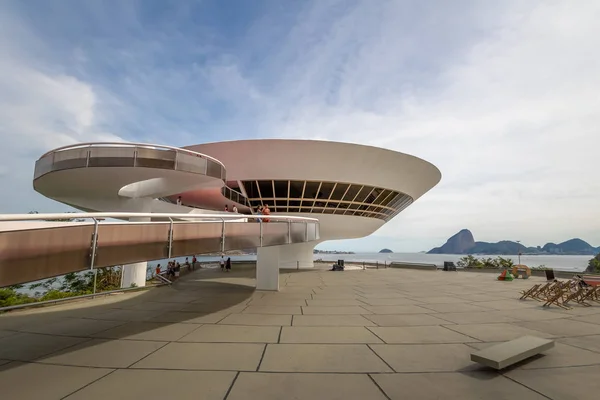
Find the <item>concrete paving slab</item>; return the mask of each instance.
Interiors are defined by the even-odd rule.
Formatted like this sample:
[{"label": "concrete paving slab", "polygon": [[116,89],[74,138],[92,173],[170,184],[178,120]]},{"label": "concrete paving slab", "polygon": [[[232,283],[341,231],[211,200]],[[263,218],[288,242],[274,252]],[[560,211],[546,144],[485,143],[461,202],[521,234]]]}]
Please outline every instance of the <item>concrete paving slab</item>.
[{"label": "concrete paving slab", "polygon": [[95,314],[97,313],[89,313],[88,318],[92,319],[101,320],[124,321],[144,321],[156,317],[165,311],[149,310],[135,310],[117,309],[113,309],[106,312]]},{"label": "concrete paving slab", "polygon": [[252,326],[230,325],[204,325],[178,340],[184,342],[224,343],[277,343],[280,332],[280,327],[268,326]]},{"label": "concrete paving slab", "polygon": [[471,348],[463,344],[437,344],[415,345],[400,345],[376,344],[370,346],[379,356],[397,372],[413,373],[416,372],[446,372],[462,370],[469,367],[473,364],[470,359]]},{"label": "concrete paving slab", "polygon": [[577,347],[596,352],[600,353],[600,335],[589,335],[591,336],[569,337],[556,340],[561,343],[567,344],[571,346]]},{"label": "concrete paving slab", "polygon": [[397,297],[399,298],[374,298],[369,297],[362,299],[362,302],[372,306],[400,306],[407,305],[422,304],[422,302],[416,299]]},{"label": "concrete paving slab", "polygon": [[377,374],[372,376],[377,383],[392,400],[410,399],[414,400],[449,399],[453,398],[465,400],[499,399],[540,400],[546,398],[533,391],[500,375],[493,373],[474,372],[470,373],[437,373],[415,374]]},{"label": "concrete paving slab", "polygon": [[407,344],[444,343],[464,343],[477,341],[477,340],[465,335],[453,331],[441,326],[408,326],[406,327],[369,327],[369,329],[385,342],[389,344]]},{"label": "concrete paving slab", "polygon": [[587,323],[595,324],[600,325],[600,314],[593,314],[591,315],[580,316],[572,318],[571,317],[572,320]]},{"label": "concrete paving slab", "polygon": [[62,336],[56,336],[25,333],[21,333],[0,339],[0,359],[4,359],[24,361],[32,361],[49,354],[89,340],[86,338],[82,338]]},{"label": "concrete paving slab", "polygon": [[168,399],[175,398],[179,400],[193,399],[220,400],[224,398],[235,376],[235,372],[193,371],[133,370],[119,370],[97,381],[68,397],[64,400],[105,400],[108,394],[118,390],[115,396],[122,400],[155,399]]},{"label": "concrete paving slab", "polygon": [[517,322],[515,324],[526,328],[544,332],[557,336],[579,336],[600,334],[600,325],[584,322],[572,320],[567,321],[554,319],[556,320],[534,321]]},{"label": "concrete paving slab", "polygon": [[487,294],[482,294],[465,292],[465,291],[462,287],[461,290],[456,294],[456,298],[457,297],[464,300],[468,302],[486,302],[493,301],[497,300],[497,297],[493,295]]},{"label": "concrete paving slab", "polygon": [[[531,321],[538,321],[556,319],[565,319],[565,314],[546,308],[529,308],[524,310],[520,310],[516,313],[515,310],[507,310],[495,311],[488,313],[492,315],[505,316],[512,319],[514,321],[495,321],[498,322]],[[485,320],[480,322],[486,322]]]},{"label": "concrete paving slab", "polygon": [[376,324],[361,315],[293,315],[292,326],[375,326]]},{"label": "concrete paving slab", "polygon": [[600,381],[597,376],[600,376],[600,366],[595,365],[593,366],[588,366],[564,368],[556,368],[533,370],[518,369],[505,373],[506,376],[527,387],[537,391],[551,399],[596,400],[600,391]]},{"label": "concrete paving slab", "polygon": [[14,331],[0,330],[0,339],[6,337],[11,336],[17,333],[18,332]]},{"label": "concrete paving slab", "polygon": [[457,313],[449,312],[433,314],[437,317],[455,324],[466,324],[489,323],[508,323],[517,321],[516,319],[503,315],[499,315],[497,311],[489,311],[485,312],[455,312]]},{"label": "concrete paving slab", "polygon": [[540,307],[540,303],[536,301],[527,302],[525,301],[517,301],[520,296],[518,290],[515,289],[514,300],[510,299],[504,300],[487,301],[477,302],[477,306],[497,310],[514,310],[518,307],[519,309],[534,308]]},{"label": "concrete paving slab", "polygon": [[415,305],[410,305],[388,306],[372,306],[366,305],[362,307],[375,314],[420,314],[431,313],[432,311],[428,309]]},{"label": "concrete paving slab", "polygon": [[357,294],[343,293],[319,293],[313,295],[313,299],[323,300],[325,299],[329,299],[331,300],[336,299],[340,300],[345,299],[355,299],[359,296]]},{"label": "concrete paving slab", "polygon": [[301,307],[299,306],[249,306],[242,312],[245,314],[278,314],[287,315],[302,314]]},{"label": "concrete paving slab", "polygon": [[352,344],[367,343],[384,343],[365,327],[305,327],[295,326],[293,327],[283,327],[281,334],[280,343],[317,343],[326,344],[347,343]]},{"label": "concrete paving slab", "polygon": [[32,363],[23,364],[15,362],[0,367],[0,385],[3,399],[60,399],[114,371],[110,369],[74,367],[66,366],[47,365]]},{"label": "concrete paving slab", "polygon": [[132,368],[157,369],[196,370],[231,371],[255,371],[258,366],[264,350],[264,344],[235,343],[170,343],[133,365]]},{"label": "concrete paving slab", "polygon": [[330,315],[367,314],[371,314],[371,312],[360,306],[321,306],[319,307],[302,307],[303,314],[306,315],[324,315],[322,314]]},{"label": "concrete paving slab", "polygon": [[212,324],[217,323],[222,320],[230,314],[226,313],[219,313],[209,314],[189,312],[168,312],[161,315],[151,319],[149,322],[176,323],[203,324]]},{"label": "concrete paving slab", "polygon": [[291,326],[292,315],[263,314],[231,314],[218,323],[222,325],[232,325],[265,326]]},{"label": "concrete paving slab", "polygon": [[24,332],[54,335],[72,336],[89,337],[97,333],[125,324],[125,321],[120,321],[98,320],[83,318],[62,318],[62,319],[46,324],[32,325],[32,326],[21,328]]},{"label": "concrete paving slab", "polygon": [[312,400],[326,398],[330,400],[385,400],[386,398],[366,374],[314,374],[304,373],[300,374],[286,373],[271,374],[267,373],[241,373],[237,379],[227,399],[232,400],[279,400],[283,399]]},{"label": "concrete paving slab", "polygon": [[234,306],[228,307],[220,307],[216,304],[214,299],[213,303],[207,304],[188,304],[181,308],[180,311],[189,312],[202,313],[206,314],[217,313],[223,314],[236,313],[242,312],[247,306],[246,304],[238,304]]},{"label": "concrete paving slab", "polygon": [[38,362],[49,364],[55,364],[88,367],[121,368],[126,368],[167,344],[163,342],[120,340],[94,339],[64,350],[54,353],[50,356],[38,360]]},{"label": "concrete paving slab", "polygon": [[448,321],[446,321],[430,314],[413,314],[391,315],[374,315],[365,315],[365,317],[379,326],[385,326],[389,327],[400,326],[427,326],[448,324]]},{"label": "concrete paving slab", "polygon": [[490,311],[492,310],[472,304],[466,303],[449,303],[445,304],[434,303],[430,304],[420,304],[421,307],[431,310],[438,313],[443,313],[466,312],[481,312]]},{"label": "concrete paving slab", "polygon": [[421,301],[426,304],[463,304],[468,303],[462,299],[456,297],[450,296],[429,296],[431,297],[426,297],[420,298],[420,302]]},{"label": "concrete paving slab", "polygon": [[358,306],[365,305],[365,303],[355,299],[317,299],[315,300],[306,300],[305,306],[313,307],[328,306]]},{"label": "concrete paving slab", "polygon": [[307,304],[305,299],[280,299],[272,297],[270,298],[264,298],[250,301],[248,304],[250,306],[306,306]]},{"label": "concrete paving slab", "polygon": [[518,367],[518,369],[534,369],[579,366],[592,365],[600,365],[600,355],[599,353],[557,342],[554,348],[544,352],[544,356],[536,357]]},{"label": "concrete paving slab", "polygon": [[332,345],[314,344],[275,344],[267,346],[260,368],[260,372],[329,372],[348,373],[391,372],[388,366],[365,345],[358,345],[336,344]]},{"label": "concrete paving slab", "polygon": [[172,302],[155,302],[150,301],[146,302],[143,302],[127,307],[128,309],[135,310],[145,310],[166,311],[177,311],[184,307],[186,303]]},{"label": "concrete paving slab", "polygon": [[546,338],[553,338],[553,336],[544,332],[530,329],[511,323],[489,323],[487,324],[467,324],[463,325],[459,324],[448,326],[452,330],[485,342],[495,342],[512,340],[522,336],[532,336]]},{"label": "concrete paving slab", "polygon": [[122,339],[135,340],[164,341],[176,341],[196,329],[201,325],[175,323],[141,322],[131,322],[96,334],[93,336],[100,338]]}]

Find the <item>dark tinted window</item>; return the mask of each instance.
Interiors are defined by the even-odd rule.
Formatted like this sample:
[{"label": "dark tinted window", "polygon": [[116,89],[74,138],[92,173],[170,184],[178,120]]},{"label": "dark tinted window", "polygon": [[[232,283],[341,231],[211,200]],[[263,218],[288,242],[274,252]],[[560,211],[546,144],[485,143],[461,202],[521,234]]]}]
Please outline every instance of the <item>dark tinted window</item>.
[{"label": "dark tinted window", "polygon": [[362,186],[360,185],[351,185],[347,192],[346,193],[343,199],[345,201],[353,201],[353,200],[356,196],[360,190]]},{"label": "dark tinted window", "polygon": [[322,199],[327,200],[331,194],[332,191],[334,187],[335,183],[325,182],[323,182],[317,196],[318,199]]},{"label": "dark tinted window", "polygon": [[371,193],[373,189],[373,187],[368,186],[364,186],[357,196],[354,201],[357,202],[364,202]]},{"label": "dark tinted window", "polygon": [[320,188],[320,182],[306,182],[306,184],[304,194],[304,198],[310,198],[314,199],[316,198]]},{"label": "dark tinted window", "polygon": [[271,180],[267,181],[258,181],[259,191],[260,189],[260,194],[263,199],[266,198],[272,198],[273,196],[273,184]]},{"label": "dark tinted window", "polygon": [[243,184],[248,198],[259,198],[258,185],[257,187],[256,181],[244,181]]},{"label": "dark tinted window", "polygon": [[342,183],[338,183],[335,187],[332,194],[331,199],[332,200],[341,200],[344,194],[350,185]]},{"label": "dark tinted window", "polygon": [[290,198],[301,198],[304,190],[304,186],[305,182],[303,181],[291,181],[290,184]]},{"label": "dark tinted window", "polygon": [[274,181],[275,195],[276,198],[288,198],[288,181]]}]

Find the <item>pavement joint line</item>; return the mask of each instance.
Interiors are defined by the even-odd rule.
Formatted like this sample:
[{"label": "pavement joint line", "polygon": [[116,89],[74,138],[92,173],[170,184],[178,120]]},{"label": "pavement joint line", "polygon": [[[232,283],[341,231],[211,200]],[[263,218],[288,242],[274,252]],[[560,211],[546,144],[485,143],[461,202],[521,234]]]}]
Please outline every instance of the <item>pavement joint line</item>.
[{"label": "pavement joint line", "polygon": [[370,373],[366,375],[369,377],[369,378],[373,383],[380,391],[387,400],[391,400],[391,399],[383,389],[375,380],[371,375]]},{"label": "pavement joint line", "polygon": [[535,393],[545,398],[551,400],[555,400],[550,397],[535,389],[534,389],[515,379],[503,374],[499,374],[503,377]]},{"label": "pavement joint line", "polygon": [[110,375],[116,371],[116,369],[111,369],[113,370],[104,375],[88,383],[81,387],[70,393],[65,396],[61,397],[61,400],[67,398],[72,395],[80,391],[93,384]]},{"label": "pavement joint line", "polygon": [[223,400],[227,400],[228,396],[229,398],[230,393],[234,386],[241,372],[239,371],[238,370],[232,381],[223,399]]},{"label": "pavement joint line", "polygon": [[282,333],[283,326],[281,326],[280,329],[278,337],[277,343],[282,343],[280,342]]},{"label": "pavement joint line", "polygon": [[155,353],[166,346],[172,342],[165,342],[164,344],[148,354],[142,357],[136,361],[130,364],[127,368],[129,368],[135,364],[145,359],[151,355]]},{"label": "pavement joint line", "polygon": [[376,352],[374,350],[369,344],[366,344],[367,348],[377,357],[392,371],[396,373],[398,372],[387,362]]},{"label": "pavement joint line", "polygon": [[389,344],[384,340],[372,330],[371,331],[370,327],[365,326],[365,330],[366,329],[374,335],[380,340],[384,343],[382,344]]},{"label": "pavement joint line", "polygon": [[260,368],[266,352],[268,344],[264,344],[264,347],[262,352],[261,357],[255,371],[258,372]]}]

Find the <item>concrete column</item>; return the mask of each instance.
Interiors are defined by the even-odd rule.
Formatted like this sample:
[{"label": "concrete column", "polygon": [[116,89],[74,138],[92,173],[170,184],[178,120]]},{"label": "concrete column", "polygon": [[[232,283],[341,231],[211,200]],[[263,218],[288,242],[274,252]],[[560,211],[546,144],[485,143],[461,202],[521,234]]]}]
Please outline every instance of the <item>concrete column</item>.
[{"label": "concrete column", "polygon": [[[123,274],[121,282],[121,288],[129,288],[134,284],[138,287],[144,287],[146,282],[147,262],[140,262],[123,266]],[[129,222],[149,222],[151,218],[145,217],[143,218],[130,218]]]},{"label": "concrete column", "polygon": [[257,249],[256,280],[257,280],[256,289],[259,290],[279,291],[279,274],[280,246],[273,246],[271,247],[263,247]]},{"label": "concrete column", "polygon": [[279,266],[283,269],[295,269],[299,266],[300,269],[309,268],[314,268],[314,259],[313,252],[317,242],[308,242],[306,243],[299,243],[277,246],[280,250],[280,261]]}]

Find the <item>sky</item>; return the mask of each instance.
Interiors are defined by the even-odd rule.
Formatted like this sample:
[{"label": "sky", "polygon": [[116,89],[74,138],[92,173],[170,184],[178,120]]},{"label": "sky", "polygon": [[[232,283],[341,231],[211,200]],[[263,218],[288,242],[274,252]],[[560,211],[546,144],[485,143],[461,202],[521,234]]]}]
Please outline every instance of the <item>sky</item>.
[{"label": "sky", "polygon": [[386,247],[398,252],[424,251],[444,243],[447,238],[465,227],[480,241],[519,240],[528,247],[578,237],[600,247],[600,23],[600,1],[576,1],[394,0],[199,0],[0,1],[0,164],[0,213],[68,211],[68,207],[47,199],[32,190],[34,161],[47,150],[71,143],[94,141],[137,141],[180,146],[212,141],[252,138],[290,138],[323,139],[373,145],[412,154],[434,163],[442,172],[442,182],[369,238],[324,243],[318,248],[373,252]]}]

